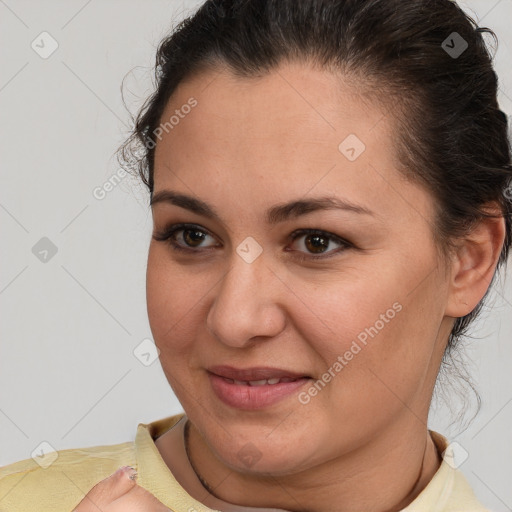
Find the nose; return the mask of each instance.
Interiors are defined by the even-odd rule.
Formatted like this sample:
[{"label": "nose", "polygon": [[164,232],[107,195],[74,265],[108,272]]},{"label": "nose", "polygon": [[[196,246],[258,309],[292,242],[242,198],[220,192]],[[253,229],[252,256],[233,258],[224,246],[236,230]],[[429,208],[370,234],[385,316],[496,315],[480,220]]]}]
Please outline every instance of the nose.
[{"label": "nose", "polygon": [[258,341],[275,337],[284,329],[286,322],[286,316],[280,298],[285,288],[273,271],[268,267],[262,253],[257,259],[250,263],[241,258],[238,254],[234,254],[231,266],[218,285],[215,297],[207,316],[207,327],[218,340],[224,344],[236,348],[241,348],[252,345]]}]

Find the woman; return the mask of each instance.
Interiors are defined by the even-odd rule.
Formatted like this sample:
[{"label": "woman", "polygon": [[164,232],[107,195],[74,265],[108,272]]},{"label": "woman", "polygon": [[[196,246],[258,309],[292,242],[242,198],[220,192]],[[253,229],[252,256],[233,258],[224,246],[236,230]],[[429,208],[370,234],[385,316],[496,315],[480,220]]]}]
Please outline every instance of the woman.
[{"label": "woman", "polygon": [[[496,76],[479,27],[449,0],[342,0],[252,0],[233,2],[207,2],[160,44],[157,55],[157,90],[139,113],[133,135],[122,148],[121,157],[138,171],[148,188],[154,224],[147,269],[147,301],[149,320],[164,372],[186,413],[139,426],[135,443],[63,451],[47,469],[25,460],[2,469],[0,510],[133,511],[137,510],[304,511],[484,511],[461,472],[454,465],[446,437],[428,429],[428,413],[442,357],[454,350],[480,309],[501,264],[506,263],[512,235],[509,181],[512,174],[506,115],[498,108]],[[121,464],[127,467],[106,479]]]}]

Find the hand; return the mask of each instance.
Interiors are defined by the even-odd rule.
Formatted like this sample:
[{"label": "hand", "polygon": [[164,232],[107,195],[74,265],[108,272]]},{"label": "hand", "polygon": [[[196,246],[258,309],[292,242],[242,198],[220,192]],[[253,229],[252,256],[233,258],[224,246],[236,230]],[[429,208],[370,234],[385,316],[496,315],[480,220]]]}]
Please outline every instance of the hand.
[{"label": "hand", "polygon": [[130,476],[136,477],[136,473],[134,469],[129,467],[123,467],[107,478],[101,481],[93,487],[73,511],[76,512],[173,512],[158,500],[150,493],[143,488],[137,485],[135,479],[131,480]]}]

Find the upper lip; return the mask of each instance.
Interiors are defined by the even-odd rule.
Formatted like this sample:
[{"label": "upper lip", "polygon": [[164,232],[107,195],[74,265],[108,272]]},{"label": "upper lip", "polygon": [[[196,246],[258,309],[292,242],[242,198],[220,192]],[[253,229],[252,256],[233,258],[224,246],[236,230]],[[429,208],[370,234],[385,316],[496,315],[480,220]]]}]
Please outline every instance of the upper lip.
[{"label": "upper lip", "polygon": [[224,365],[220,365],[218,366],[213,366],[207,369],[211,373],[215,374],[219,376],[235,380],[246,381],[252,381],[276,378],[291,378],[295,379],[307,377],[308,375],[299,373],[284,369],[267,367],[236,368]]}]

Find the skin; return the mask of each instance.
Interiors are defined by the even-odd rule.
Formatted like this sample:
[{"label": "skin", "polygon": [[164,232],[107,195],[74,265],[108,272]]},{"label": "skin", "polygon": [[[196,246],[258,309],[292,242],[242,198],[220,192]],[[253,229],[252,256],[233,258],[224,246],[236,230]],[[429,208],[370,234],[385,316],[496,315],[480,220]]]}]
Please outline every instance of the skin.
[{"label": "skin", "polygon": [[[161,118],[166,120],[193,96],[198,104],[158,141],[155,157],[154,195],[166,188],[208,202],[223,220],[214,220],[169,203],[156,203],[152,208],[155,235],[176,222],[194,223],[206,234],[203,241],[189,247],[196,254],[174,251],[168,241],[150,241],[147,272],[147,304],[150,324],[165,375],[191,421],[190,444],[191,461],[221,500],[245,506],[275,507],[297,512],[392,511],[405,507],[422,491],[439,467],[440,459],[428,433],[427,417],[437,372],[454,319],[472,311],[490,284],[505,234],[504,219],[481,221],[444,266],[432,237],[434,202],[427,190],[403,179],[395,167],[393,147],[394,120],[336,76],[303,64],[287,63],[258,80],[237,79],[226,70],[206,71],[179,85]],[[301,404],[297,393],[259,411],[241,411],[223,404],[213,392],[205,368],[223,363],[240,368],[267,366],[284,368],[319,379],[367,328],[374,325],[397,302],[402,308],[308,404]],[[275,225],[266,224],[266,209],[292,200],[335,195],[373,210],[372,216],[337,210],[316,211]],[[315,228],[349,241],[347,249],[331,238],[323,253],[332,256],[319,260],[307,259],[316,254],[307,234],[290,241],[289,235],[300,228]],[[366,150],[352,163],[337,148],[351,132],[364,142]],[[250,235],[263,251],[251,264],[241,258],[235,249]],[[261,456],[250,468],[237,455],[251,442]],[[172,430],[157,441],[164,460],[169,459]],[[176,242],[185,248],[190,239],[177,232]]]},{"label": "skin", "polygon": [[[171,512],[169,509],[143,488],[136,484],[136,472],[128,467],[122,467],[107,478],[97,483],[88,493],[72,512],[134,512],[151,510],[151,512]],[[135,475],[135,479],[130,478]]]}]

